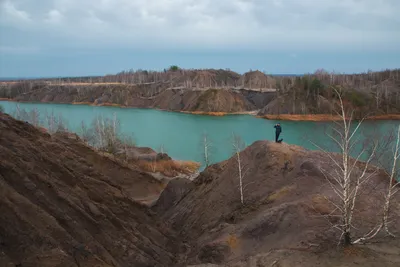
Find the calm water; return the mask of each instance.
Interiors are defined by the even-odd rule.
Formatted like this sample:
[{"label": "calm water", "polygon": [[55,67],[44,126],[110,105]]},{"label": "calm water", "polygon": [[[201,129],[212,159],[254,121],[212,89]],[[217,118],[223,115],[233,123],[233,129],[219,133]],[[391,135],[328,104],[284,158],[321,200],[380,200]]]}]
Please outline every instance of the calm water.
[{"label": "calm water", "polygon": [[[186,160],[202,161],[201,151],[202,151],[201,141],[203,133],[207,133],[213,145],[212,161],[217,162],[229,158],[232,154],[231,137],[233,133],[240,136],[247,146],[258,140],[274,140],[274,125],[278,121],[261,119],[246,115],[236,115],[220,117],[213,117],[160,111],[148,109],[130,109],[111,107],[101,107],[61,104],[37,104],[19,103],[20,107],[28,111],[37,108],[43,120],[46,113],[61,114],[68,121],[68,129],[77,133],[83,120],[88,126],[97,115],[101,115],[112,118],[114,111],[120,122],[122,133],[133,133],[137,145],[149,147],[159,151],[160,146],[164,146],[164,151],[175,159]],[[322,146],[331,150],[335,150],[324,133],[331,123],[303,122],[295,122],[281,121],[283,131],[281,135],[285,142],[302,146],[311,149],[317,149],[310,141],[310,139]],[[385,134],[400,123],[396,121],[379,121],[377,122],[365,122],[360,132],[361,138],[369,134],[378,132]],[[6,113],[12,114],[15,110],[18,103],[3,101],[0,103],[4,108]]]}]

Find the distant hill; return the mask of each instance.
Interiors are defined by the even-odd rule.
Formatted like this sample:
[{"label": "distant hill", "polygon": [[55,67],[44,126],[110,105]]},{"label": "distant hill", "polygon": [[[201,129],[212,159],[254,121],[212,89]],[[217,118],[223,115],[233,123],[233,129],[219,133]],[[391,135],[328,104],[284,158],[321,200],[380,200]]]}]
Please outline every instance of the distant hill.
[{"label": "distant hill", "polygon": [[155,71],[137,70],[125,71],[112,75],[85,77],[74,77],[29,79],[18,81],[6,81],[0,82],[0,97],[18,101],[48,102],[59,103],[83,103],[99,105],[117,105],[121,106],[155,108],[176,111],[199,112],[217,112],[226,113],[249,112],[257,113],[261,116],[268,115],[291,114],[331,114],[337,107],[337,97],[334,90],[340,91],[347,107],[356,110],[356,116],[392,114],[400,114],[400,69],[354,74],[344,74],[330,73],[323,70],[319,70],[311,74],[297,75],[269,75],[259,71],[252,71],[241,74],[229,70],[217,69],[180,69],[176,67],[160,72]]}]

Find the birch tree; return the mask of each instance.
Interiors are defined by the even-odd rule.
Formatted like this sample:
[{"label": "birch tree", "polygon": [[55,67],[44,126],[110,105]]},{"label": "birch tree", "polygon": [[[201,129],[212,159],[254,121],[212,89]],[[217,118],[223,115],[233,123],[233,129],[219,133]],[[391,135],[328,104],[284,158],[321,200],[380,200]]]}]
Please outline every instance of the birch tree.
[{"label": "birch tree", "polygon": [[207,133],[204,133],[202,137],[201,144],[203,149],[202,154],[203,160],[206,168],[210,165],[211,161],[211,157],[212,143],[209,138]]},{"label": "birch tree", "polygon": [[116,153],[121,142],[119,135],[120,130],[119,129],[120,124],[117,118],[115,112],[112,119],[102,117],[102,115],[95,118],[92,124],[95,139],[93,143],[97,147],[102,150],[104,150],[110,153]]},{"label": "birch tree", "polygon": [[383,226],[387,234],[395,238],[395,235],[390,232],[389,228],[390,220],[389,222],[390,216],[390,206],[391,200],[395,194],[399,191],[400,184],[399,180],[400,168],[399,169],[400,161],[399,163],[400,155],[400,124],[397,129],[396,144],[393,150],[393,156],[392,167],[388,175],[389,179],[388,188],[385,199],[385,203],[383,213]]},{"label": "birch tree", "polygon": [[242,205],[244,205],[244,191],[245,187],[243,183],[244,178],[247,171],[243,162],[241,158],[240,152],[245,148],[245,144],[242,139],[238,136],[234,134],[232,134],[232,141],[233,153],[236,161],[238,174],[239,182],[240,200]]},{"label": "birch tree", "polygon": [[361,170],[357,171],[356,165],[359,161],[368,152],[366,147],[362,148],[354,160],[350,156],[359,142],[355,140],[364,119],[355,124],[354,130],[352,124],[354,110],[348,116],[342,100],[341,94],[335,88],[335,91],[339,98],[340,110],[337,114],[340,118],[340,122],[335,122],[337,128],[333,128],[334,135],[327,133],[328,137],[339,147],[341,155],[337,157],[319,146],[314,144],[327,155],[331,162],[334,169],[329,171],[321,167],[321,170],[324,174],[330,186],[337,197],[338,201],[330,200],[335,208],[334,212],[339,211],[340,223],[333,226],[341,232],[340,241],[344,246],[352,244],[352,234],[354,214],[356,203],[363,186],[376,172],[376,170],[369,172],[371,160],[373,159],[376,151],[377,142],[372,143],[372,148]]},{"label": "birch tree", "polygon": [[40,114],[37,108],[32,109],[29,113],[28,120],[28,122],[37,127],[40,125]]},{"label": "birch tree", "polygon": [[88,128],[84,122],[85,121],[81,121],[80,130],[80,134],[84,142],[88,144],[92,144],[93,142],[93,131],[90,130],[92,129],[88,129]]},{"label": "birch tree", "polygon": [[385,171],[388,178],[388,183],[384,201],[382,217],[382,221],[374,228],[369,232],[362,237],[354,241],[354,244],[364,242],[373,238],[383,229],[384,229],[387,234],[392,237],[397,237],[389,230],[389,226],[391,217],[390,215],[391,201],[396,193],[400,190],[399,187],[400,185],[399,178],[400,168],[399,170],[400,148],[400,126],[396,129],[395,145],[392,151],[390,167],[385,164],[381,165]]}]

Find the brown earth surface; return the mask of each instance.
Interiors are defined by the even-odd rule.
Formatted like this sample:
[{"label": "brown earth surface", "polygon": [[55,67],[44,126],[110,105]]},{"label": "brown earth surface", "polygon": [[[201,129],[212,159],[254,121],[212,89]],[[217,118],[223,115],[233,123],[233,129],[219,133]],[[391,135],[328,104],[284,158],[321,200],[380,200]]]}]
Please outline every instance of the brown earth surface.
[{"label": "brown earth surface", "polygon": [[[0,266],[89,266],[255,266],[333,266],[400,266],[400,241],[381,234],[369,245],[357,245],[344,249],[336,245],[340,234],[329,225],[336,220],[324,216],[332,211],[332,206],[324,197],[336,199],[320,170],[323,166],[328,172],[333,171],[329,158],[321,152],[309,151],[297,146],[261,141],[255,142],[240,153],[245,171],[245,204],[241,206],[238,185],[237,167],[234,158],[212,165],[192,181],[180,178],[172,179],[163,191],[163,183],[137,168],[101,154],[86,145],[73,134],[62,133],[50,135],[30,125],[0,113]],[[380,171],[367,182],[356,207],[353,236],[358,236],[367,232],[380,220],[380,208],[388,180]],[[400,235],[400,194],[392,202],[391,217],[393,222],[390,226],[393,233]],[[153,150],[146,148],[138,148],[135,155],[154,154]],[[158,201],[150,208],[138,201],[151,205],[153,196],[159,196]],[[364,163],[356,163],[356,169],[361,168]]]},{"label": "brown earth surface", "polygon": [[[337,201],[336,197],[320,170],[321,165],[328,171],[333,171],[329,158],[321,152],[308,150],[284,143],[278,144],[267,141],[258,141],[245,149],[241,154],[246,173],[244,181],[245,188],[244,195],[245,205],[241,205],[236,163],[234,158],[211,166],[204,171],[193,183],[171,182],[163,192],[153,208],[183,238],[191,245],[190,252],[187,256],[189,264],[219,264],[223,266],[354,266],[358,263],[364,266],[398,266],[400,262],[400,241],[388,239],[379,234],[379,242],[374,246],[353,246],[357,256],[350,257],[336,246],[341,234],[330,226],[337,220],[324,217],[333,210],[333,206],[324,197]],[[355,214],[354,236],[359,236],[368,232],[381,220],[382,194],[387,186],[387,178],[379,171],[366,185],[364,193],[360,195]],[[393,221],[398,223],[400,216],[400,194],[392,203]],[[392,230],[399,234],[400,224],[392,223]],[[360,162],[356,168],[364,166]],[[253,263],[248,263],[251,258]],[[273,265],[275,260],[279,261]]]},{"label": "brown earth surface", "polygon": [[102,106],[111,106],[145,108],[151,108],[173,111],[223,112],[228,113],[251,111],[260,109],[273,99],[275,93],[257,91],[229,89],[189,88],[176,89],[168,88],[168,84],[129,85],[129,84],[89,84],[77,84],[54,85],[44,84],[37,84],[28,88],[22,93],[15,92],[11,94],[5,85],[0,86],[0,92],[5,89],[6,94],[11,96],[6,100],[25,102],[57,103],[84,104]]},{"label": "brown earth surface", "polygon": [[131,168],[98,153],[70,135],[58,134],[51,136],[26,123],[14,119],[0,112],[0,266],[164,266],[174,266],[179,245],[172,232],[143,205],[135,201],[151,195],[159,194],[163,187],[162,183],[145,173]]}]

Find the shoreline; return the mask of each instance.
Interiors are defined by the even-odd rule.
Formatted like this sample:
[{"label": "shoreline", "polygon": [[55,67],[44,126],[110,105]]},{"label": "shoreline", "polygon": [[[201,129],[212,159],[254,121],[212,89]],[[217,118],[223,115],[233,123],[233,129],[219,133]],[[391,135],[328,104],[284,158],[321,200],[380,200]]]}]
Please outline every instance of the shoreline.
[{"label": "shoreline", "polygon": [[[119,105],[114,103],[107,103],[97,104],[89,102],[56,103],[52,102],[42,102],[20,101],[4,98],[0,98],[0,102],[5,101],[19,103],[44,104],[57,104],[78,105],[82,105],[100,107],[113,107],[133,109],[148,109],[160,111],[169,112],[188,114],[197,115],[218,117],[236,115],[249,115],[258,118],[269,120],[294,121],[328,122],[338,121],[342,119],[338,115],[324,114],[281,114],[257,115],[259,110],[248,111],[238,112],[217,112],[195,111],[181,111],[161,109],[152,107],[135,107]],[[400,114],[384,114],[382,115],[376,115],[370,116],[365,118],[365,120],[373,121],[384,120],[400,120]]]},{"label": "shoreline", "polygon": [[[300,114],[286,114],[274,115],[270,114],[272,115],[267,115],[257,116],[257,117],[269,120],[295,121],[304,121],[325,122],[329,122],[338,121],[342,120],[340,116],[336,115],[326,114],[310,114],[306,115]],[[365,120],[373,121],[382,120],[400,120],[400,114],[385,114],[381,115],[377,115],[366,117]]]}]

